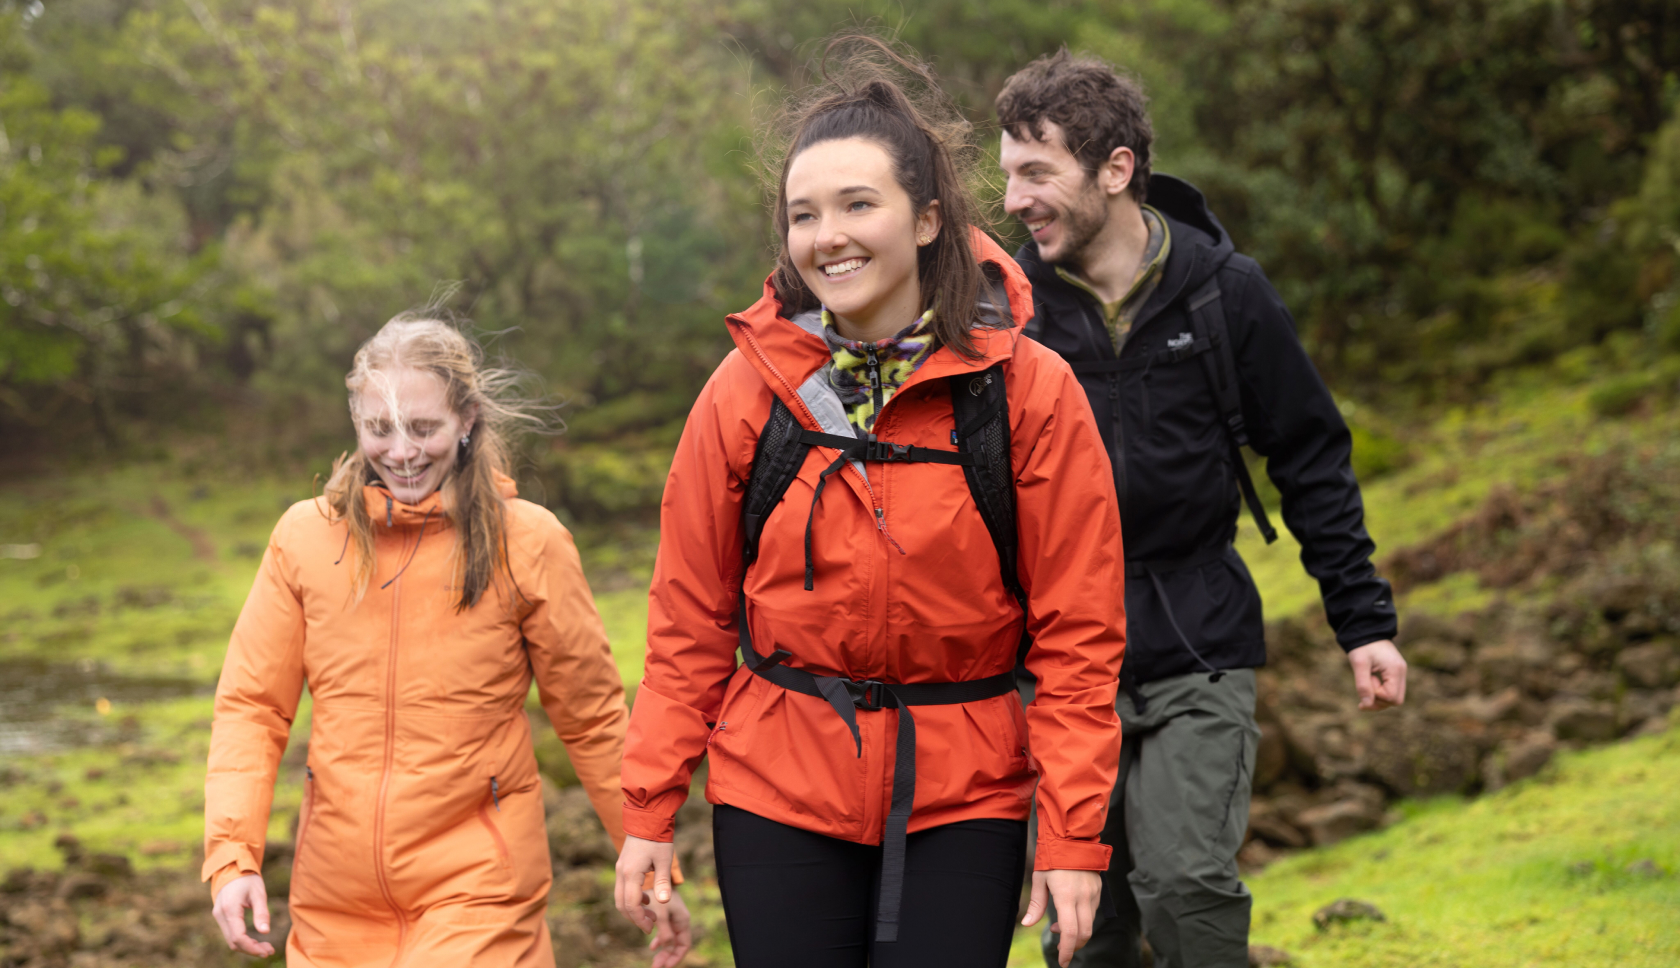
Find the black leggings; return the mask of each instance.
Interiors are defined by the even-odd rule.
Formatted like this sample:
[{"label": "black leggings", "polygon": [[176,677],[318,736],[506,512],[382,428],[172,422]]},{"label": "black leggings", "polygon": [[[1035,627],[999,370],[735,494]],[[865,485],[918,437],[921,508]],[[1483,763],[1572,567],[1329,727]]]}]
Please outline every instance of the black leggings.
[{"label": "black leggings", "polygon": [[959,965],[965,968],[1002,968],[1006,964],[1021,894],[1026,850],[1026,822],[997,819],[968,820],[909,834],[898,941],[879,945],[874,942],[875,913],[882,849],[805,831],[723,804],[713,812],[714,844],[719,881],[735,963],[740,968],[897,968]]}]

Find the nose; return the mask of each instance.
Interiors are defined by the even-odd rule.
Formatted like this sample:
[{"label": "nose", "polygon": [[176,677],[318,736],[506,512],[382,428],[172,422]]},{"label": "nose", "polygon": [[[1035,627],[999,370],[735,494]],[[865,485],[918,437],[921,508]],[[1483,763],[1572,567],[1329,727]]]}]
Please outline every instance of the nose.
[{"label": "nose", "polygon": [[1034,201],[1022,187],[1016,176],[1010,174],[1007,178],[1004,200],[1005,211],[1011,215],[1018,215],[1032,208]]},{"label": "nose", "polygon": [[407,463],[419,456],[421,450],[418,444],[405,433],[398,433],[392,435],[386,454],[388,460],[397,463]]},{"label": "nose", "polygon": [[820,252],[832,252],[840,250],[849,244],[849,237],[842,231],[834,227],[832,221],[823,225],[819,225],[815,240],[815,247]]}]

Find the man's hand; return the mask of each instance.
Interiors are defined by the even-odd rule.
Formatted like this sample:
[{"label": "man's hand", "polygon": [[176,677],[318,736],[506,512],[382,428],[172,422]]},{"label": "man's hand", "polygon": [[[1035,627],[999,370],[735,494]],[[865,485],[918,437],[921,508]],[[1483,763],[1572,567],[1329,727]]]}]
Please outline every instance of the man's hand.
[{"label": "man's hand", "polygon": [[257,957],[268,957],[274,953],[274,946],[268,942],[253,939],[246,932],[244,913],[246,908],[252,909],[255,928],[258,933],[267,933],[271,927],[265,886],[259,874],[245,874],[227,883],[218,893],[214,901],[212,914],[230,949]]},{"label": "man's hand", "polygon": [[1059,934],[1058,959],[1062,968],[1066,968],[1076,951],[1087,943],[1093,933],[1095,916],[1102,889],[1102,876],[1099,872],[1083,870],[1033,871],[1031,895],[1027,912],[1022,922],[1023,926],[1032,926],[1044,915],[1048,901],[1053,900],[1058,918],[1049,928]]},{"label": "man's hand", "polygon": [[1346,654],[1353,672],[1361,710],[1378,710],[1403,704],[1406,691],[1407,664],[1392,641],[1380,640],[1355,648]]}]

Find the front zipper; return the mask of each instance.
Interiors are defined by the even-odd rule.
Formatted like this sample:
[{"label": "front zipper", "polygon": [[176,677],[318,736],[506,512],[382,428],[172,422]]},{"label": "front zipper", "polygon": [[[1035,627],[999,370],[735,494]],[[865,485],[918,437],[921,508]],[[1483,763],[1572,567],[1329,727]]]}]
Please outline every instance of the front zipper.
[{"label": "front zipper", "polygon": [[384,753],[375,818],[374,847],[376,876],[382,896],[396,918],[399,931],[397,949],[399,958],[406,939],[407,918],[397,903],[390,887],[385,855],[385,825],[387,800],[394,763],[394,738],[396,722],[396,697],[401,585],[400,576],[393,580],[391,592],[391,620],[388,645]]}]

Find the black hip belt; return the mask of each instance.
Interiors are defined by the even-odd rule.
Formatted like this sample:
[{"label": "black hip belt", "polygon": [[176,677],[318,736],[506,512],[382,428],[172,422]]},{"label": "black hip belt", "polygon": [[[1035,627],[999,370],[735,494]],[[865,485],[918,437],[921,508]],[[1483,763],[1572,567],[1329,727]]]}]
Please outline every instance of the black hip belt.
[{"label": "black hip belt", "polygon": [[758,654],[752,643],[743,595],[738,620],[741,658],[752,673],[790,691],[825,699],[850,729],[861,758],[861,738],[855,711],[876,711],[890,707],[900,709],[896,738],[896,760],[891,793],[891,806],[885,822],[882,841],[883,853],[878,905],[876,942],[896,942],[902,896],[908,822],[913,806],[916,777],[915,724],[909,706],[963,704],[1013,693],[1016,687],[1014,670],[983,679],[959,682],[895,683],[818,675],[783,664],[793,655],[779,648],[767,657]]}]

